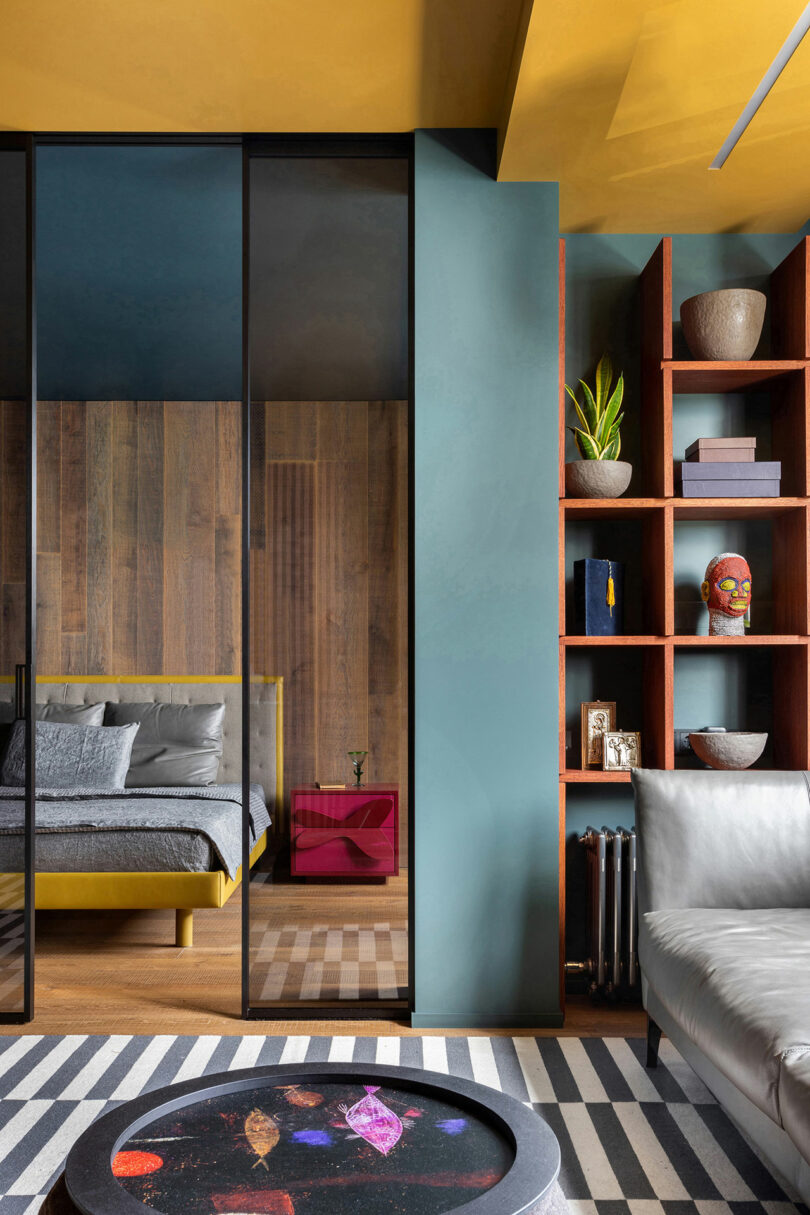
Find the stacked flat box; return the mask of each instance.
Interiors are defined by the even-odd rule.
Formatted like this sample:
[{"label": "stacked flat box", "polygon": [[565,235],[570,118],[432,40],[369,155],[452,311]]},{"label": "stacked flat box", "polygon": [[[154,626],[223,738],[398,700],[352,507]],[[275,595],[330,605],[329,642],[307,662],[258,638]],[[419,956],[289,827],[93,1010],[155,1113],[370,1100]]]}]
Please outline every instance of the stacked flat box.
[{"label": "stacked flat box", "polygon": [[696,453],[686,455],[686,461],[691,463],[710,462],[729,462],[736,463],[753,462],[755,458],[755,452],[753,448],[724,448],[722,449],[702,449]]},{"label": "stacked flat box", "polygon": [[685,460],[691,462],[751,462],[755,460],[756,439],[752,437],[736,437],[732,438],[701,438],[692,443],[685,451]]},{"label": "stacked flat box", "polygon": [[680,469],[683,498],[707,497],[712,498],[776,497],[780,497],[781,463],[777,461],[746,461],[738,462],[708,461],[692,462],[684,461]]}]

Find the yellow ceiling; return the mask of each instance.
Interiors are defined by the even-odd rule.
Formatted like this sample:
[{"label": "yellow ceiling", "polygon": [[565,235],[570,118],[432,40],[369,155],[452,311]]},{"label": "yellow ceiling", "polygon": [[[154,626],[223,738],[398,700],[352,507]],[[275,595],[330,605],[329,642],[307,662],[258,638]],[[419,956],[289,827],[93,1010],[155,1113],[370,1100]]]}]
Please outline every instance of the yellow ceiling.
[{"label": "yellow ceiling", "polygon": [[500,180],[560,180],[561,225],[564,231],[651,231],[796,230],[810,217],[810,37],[804,41],[721,171],[707,168],[805,6],[803,0],[581,0],[571,4],[551,0],[533,0],[520,61],[501,123]]},{"label": "yellow ceiling", "polygon": [[0,127],[13,130],[201,132],[246,131],[401,131],[434,126],[500,126],[500,180],[560,180],[563,231],[795,230],[810,216],[810,37],[800,48],[722,171],[712,172],[709,163],[801,12],[804,0],[482,0],[70,0],[1,0],[0,5]]},{"label": "yellow ceiling", "polygon": [[197,132],[406,131],[419,126],[496,126],[499,119],[521,0],[0,0],[0,127],[28,130]]}]

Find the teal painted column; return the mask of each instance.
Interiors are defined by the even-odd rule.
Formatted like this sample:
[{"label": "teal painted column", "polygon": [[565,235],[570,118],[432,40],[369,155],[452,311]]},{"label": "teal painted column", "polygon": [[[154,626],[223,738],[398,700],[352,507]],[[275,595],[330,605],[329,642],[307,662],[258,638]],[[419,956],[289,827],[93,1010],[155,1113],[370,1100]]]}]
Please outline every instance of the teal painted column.
[{"label": "teal painted column", "polygon": [[557,375],[558,307],[557,269],[558,195],[556,183],[496,183],[494,131],[423,131],[415,133],[414,442],[415,1016],[416,1027],[559,1025],[558,962]]}]

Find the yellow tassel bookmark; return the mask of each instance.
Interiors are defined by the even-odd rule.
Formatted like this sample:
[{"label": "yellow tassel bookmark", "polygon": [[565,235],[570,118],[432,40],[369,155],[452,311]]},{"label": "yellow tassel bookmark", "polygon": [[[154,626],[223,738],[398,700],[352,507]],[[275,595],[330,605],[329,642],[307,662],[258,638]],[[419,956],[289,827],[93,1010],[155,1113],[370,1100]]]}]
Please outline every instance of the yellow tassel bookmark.
[{"label": "yellow tassel bookmark", "polygon": [[610,615],[612,618],[612,610],[615,603],[615,588],[610,565],[609,566],[609,575],[607,581],[607,586],[606,603],[610,610]]}]

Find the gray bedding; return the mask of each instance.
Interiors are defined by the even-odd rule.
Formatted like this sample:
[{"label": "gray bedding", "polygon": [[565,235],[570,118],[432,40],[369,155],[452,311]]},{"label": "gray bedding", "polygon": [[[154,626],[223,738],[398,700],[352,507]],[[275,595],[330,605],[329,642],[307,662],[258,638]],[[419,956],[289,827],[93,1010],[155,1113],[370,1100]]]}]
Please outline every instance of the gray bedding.
[{"label": "gray bedding", "polygon": [[[110,791],[91,790],[39,790],[37,794],[37,870],[41,872],[151,872],[206,871],[221,867],[233,878],[241,862],[241,785],[232,784],[201,787],[156,787]],[[22,808],[21,789],[0,788],[0,870],[13,871],[22,866]],[[252,784],[250,798],[251,842],[256,842],[271,822],[260,786]]]}]

